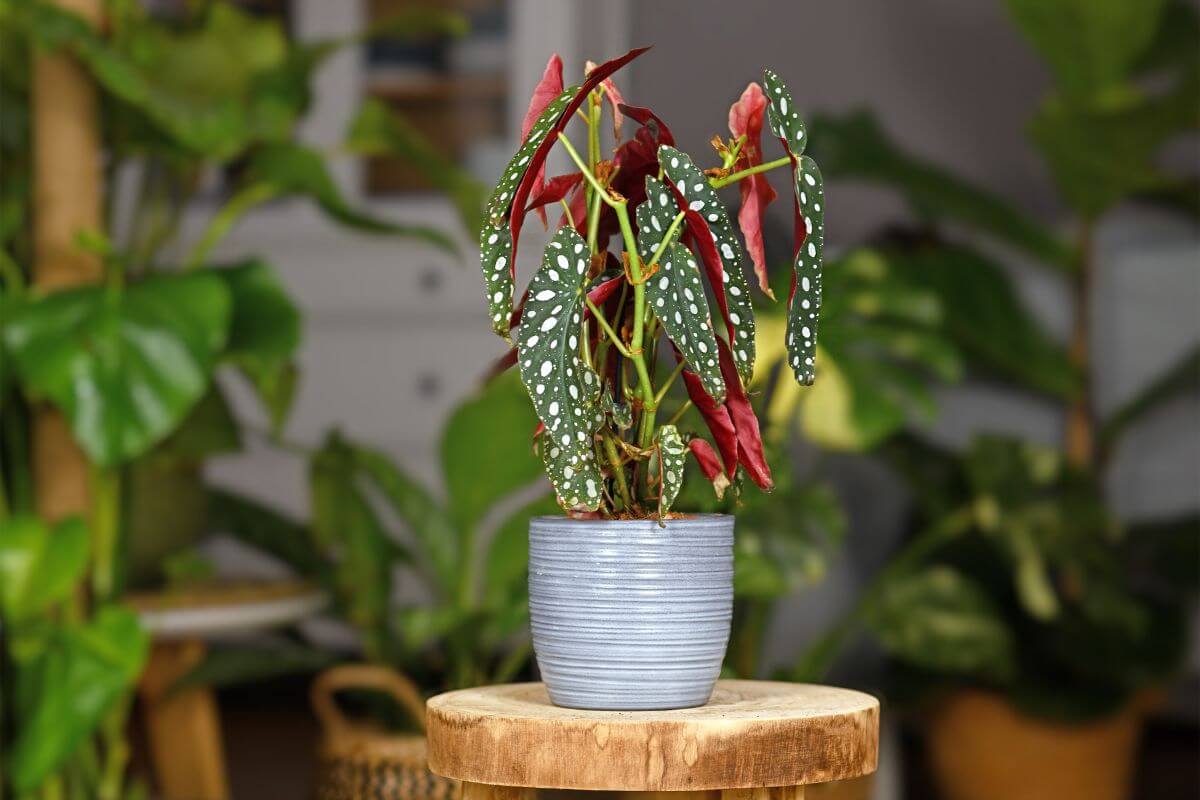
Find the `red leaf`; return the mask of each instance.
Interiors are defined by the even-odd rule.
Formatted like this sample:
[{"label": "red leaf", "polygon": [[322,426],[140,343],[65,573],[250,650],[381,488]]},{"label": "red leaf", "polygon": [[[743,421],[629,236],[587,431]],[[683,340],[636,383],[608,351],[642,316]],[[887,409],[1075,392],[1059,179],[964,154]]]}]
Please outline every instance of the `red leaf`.
[{"label": "red leaf", "polygon": [[619,275],[608,280],[592,288],[588,293],[588,299],[598,306],[603,305],[620,288],[624,281],[624,275]]},{"label": "red leaf", "polygon": [[582,172],[576,172],[555,176],[539,186],[535,184],[535,188],[531,195],[526,212],[534,210],[544,210],[544,206],[559,202],[567,196],[583,179]]},{"label": "red leaf", "polygon": [[[733,476],[738,464],[738,447],[735,427],[728,410],[724,404],[719,404],[705,391],[698,375],[686,369],[682,373],[689,397],[704,420],[717,445],[724,463],[726,474]],[[680,360],[680,356],[676,351],[676,358]]]},{"label": "red leaf", "polygon": [[746,470],[755,484],[765,491],[773,490],[774,484],[765,457],[762,440],[757,418],[742,386],[732,356],[725,342],[718,337],[719,361],[727,392],[726,405],[736,433],[738,461]]},{"label": "red leaf", "polygon": [[730,484],[730,479],[724,472],[721,462],[713,448],[706,439],[698,438],[693,438],[688,443],[689,450],[695,458],[704,476],[712,483],[718,499],[723,498],[724,493]]},{"label": "red leaf", "polygon": [[522,124],[521,141],[527,137],[537,119],[545,109],[564,89],[563,80],[563,65],[559,54],[553,53],[548,61],[542,77],[535,87]]},{"label": "red leaf", "polygon": [[[774,300],[773,293],[769,285],[762,231],[762,221],[766,207],[778,197],[764,175],[756,174],[743,179],[739,183],[741,202],[738,221],[762,291]],[[728,122],[730,130],[734,137],[746,136],[746,140],[734,166],[736,172],[762,163],[761,136],[767,101],[759,84],[751,82],[738,100],[730,108]]]},{"label": "red leaf", "polygon": [[[522,124],[522,142],[527,137],[537,119],[545,109],[563,90],[562,61],[558,54],[554,53],[550,57],[541,79],[535,87]],[[536,170],[533,185],[540,191],[543,187],[545,168],[544,162]],[[532,204],[526,211],[536,209],[544,227],[547,223],[544,209],[540,205]]]},{"label": "red leaf", "polygon": [[518,212],[510,214],[509,222],[512,241],[510,260],[511,268],[515,270],[520,232],[524,222],[524,208],[535,183],[539,180],[550,151],[557,142],[557,135],[564,129],[589,93],[602,81],[650,48],[643,47],[632,50],[620,57],[609,61],[599,66],[588,75],[576,94],[568,103],[556,123],[546,134],[532,156],[528,169],[515,192],[510,207]]}]

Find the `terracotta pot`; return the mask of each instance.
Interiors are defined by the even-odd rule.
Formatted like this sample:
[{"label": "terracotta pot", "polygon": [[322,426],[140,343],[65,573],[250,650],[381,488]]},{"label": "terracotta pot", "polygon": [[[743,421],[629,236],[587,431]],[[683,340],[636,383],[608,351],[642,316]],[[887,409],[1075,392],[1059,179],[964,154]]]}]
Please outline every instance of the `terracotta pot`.
[{"label": "terracotta pot", "polygon": [[1109,718],[1085,724],[1060,724],[1027,717],[999,696],[980,691],[965,691],[955,694],[938,707],[929,720],[927,742],[934,778],[945,800],[1124,800],[1129,796],[1135,757],[1144,709],[1136,702]]},{"label": "terracotta pot", "polygon": [[[312,687],[311,700],[314,712],[324,729],[319,747],[316,800],[365,800],[385,797],[398,800],[448,800],[457,796],[458,782],[432,775],[426,767],[425,712],[424,702],[415,685],[404,676],[388,668],[370,665],[345,665],[330,669],[318,676]],[[420,734],[398,734],[382,730],[370,724],[352,721],[343,715],[333,698],[337,692],[351,689],[367,689],[385,692],[411,713],[422,729]]]}]

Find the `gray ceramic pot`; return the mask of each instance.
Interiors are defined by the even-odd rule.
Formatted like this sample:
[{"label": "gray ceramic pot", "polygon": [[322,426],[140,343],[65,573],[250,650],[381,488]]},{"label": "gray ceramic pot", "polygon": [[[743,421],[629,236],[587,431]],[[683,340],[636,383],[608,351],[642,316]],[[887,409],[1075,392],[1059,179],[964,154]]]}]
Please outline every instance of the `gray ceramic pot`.
[{"label": "gray ceramic pot", "polygon": [[729,637],[733,597],[733,517],[722,515],[701,515],[668,521],[663,528],[655,521],[574,520],[561,517],[537,517],[530,522],[529,585],[532,637],[539,667],[553,703],[563,707],[608,710],[667,709],[699,706],[707,702],[720,671]]}]

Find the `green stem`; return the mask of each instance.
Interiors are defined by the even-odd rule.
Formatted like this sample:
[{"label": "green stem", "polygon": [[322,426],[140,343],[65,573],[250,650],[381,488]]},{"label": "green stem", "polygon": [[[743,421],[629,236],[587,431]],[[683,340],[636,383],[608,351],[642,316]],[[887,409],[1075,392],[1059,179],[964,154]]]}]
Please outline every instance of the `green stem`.
[{"label": "green stem", "polygon": [[185,262],[185,269],[192,270],[202,265],[207,259],[211,251],[229,232],[240,217],[251,208],[269,200],[278,194],[276,188],[270,184],[258,183],[244,188],[234,195],[213,217]]},{"label": "green stem", "polygon": [[649,262],[651,265],[659,263],[661,259],[671,244],[685,216],[685,212],[681,211],[676,216],[668,228],[662,241],[653,254]]},{"label": "green stem", "polygon": [[125,739],[124,733],[128,716],[130,701],[128,696],[121,700],[105,719],[102,725],[102,735],[105,745],[104,765],[97,796],[99,800],[120,800],[123,794],[124,778],[130,752],[129,744]]},{"label": "green stem", "polygon": [[603,439],[605,451],[616,482],[620,496],[625,504],[627,510],[632,510],[634,506],[624,472],[624,466],[617,451],[616,446],[611,436],[605,435]]},{"label": "green stem", "polygon": [[719,189],[739,181],[746,177],[768,171],[791,163],[791,156],[785,156],[773,161],[763,163],[729,175],[723,178],[711,178],[709,182],[713,189]]},{"label": "green stem", "polygon": [[621,341],[618,335],[612,328],[603,315],[602,311],[585,295],[585,302],[587,306],[592,312],[593,316],[619,352],[627,358],[631,358],[631,354]]},{"label": "green stem", "polygon": [[624,207],[627,201],[612,198],[607,191],[599,182],[592,171],[584,162],[565,134],[560,132],[557,137],[585,178],[606,204],[615,209],[619,206]]},{"label": "green stem", "polygon": [[655,397],[655,402],[656,406],[660,405],[670,387],[682,372],[685,366],[685,362],[681,361],[672,372],[661,387]]},{"label": "green stem", "polygon": [[693,405],[692,401],[689,399],[676,411],[668,421],[667,424],[675,426],[683,416]]},{"label": "green stem", "polygon": [[601,196],[598,194],[593,193],[589,211],[587,233],[587,242],[591,253],[594,254],[598,252],[598,228],[600,213]]},{"label": "green stem", "polygon": [[26,285],[24,277],[18,264],[6,251],[0,249],[0,276],[3,280],[7,291],[15,296],[23,293]]}]

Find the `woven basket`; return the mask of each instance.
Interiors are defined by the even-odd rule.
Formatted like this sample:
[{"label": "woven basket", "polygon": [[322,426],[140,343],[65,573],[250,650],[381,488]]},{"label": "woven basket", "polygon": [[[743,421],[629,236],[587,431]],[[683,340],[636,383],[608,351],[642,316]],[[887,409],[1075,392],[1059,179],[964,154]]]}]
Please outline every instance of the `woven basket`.
[{"label": "woven basket", "polygon": [[423,734],[397,734],[381,730],[369,724],[352,721],[343,715],[333,698],[338,691],[358,689],[376,690],[388,694],[407,710],[424,731],[425,715],[424,702],[415,685],[407,678],[391,669],[370,665],[346,665],[333,668],[319,675],[312,686],[311,699],[313,710],[324,729],[318,755],[316,800],[449,800],[457,796],[458,782],[432,775],[426,767],[426,742]]}]

